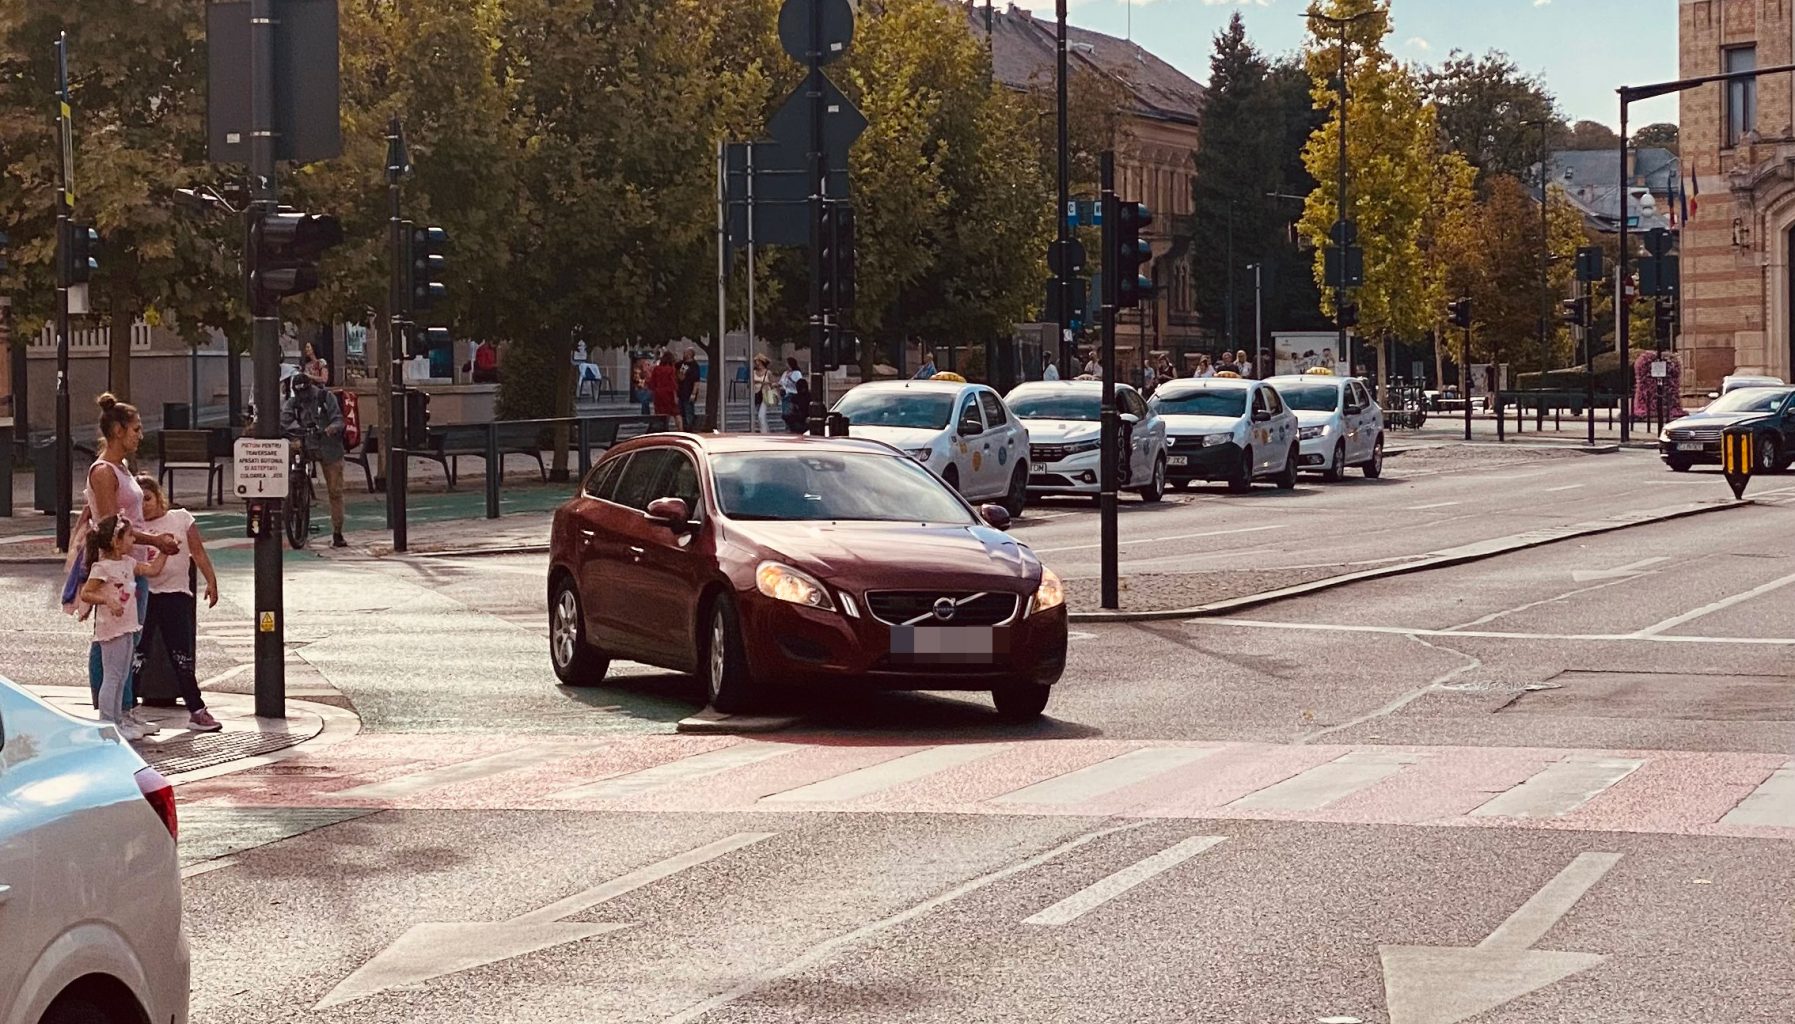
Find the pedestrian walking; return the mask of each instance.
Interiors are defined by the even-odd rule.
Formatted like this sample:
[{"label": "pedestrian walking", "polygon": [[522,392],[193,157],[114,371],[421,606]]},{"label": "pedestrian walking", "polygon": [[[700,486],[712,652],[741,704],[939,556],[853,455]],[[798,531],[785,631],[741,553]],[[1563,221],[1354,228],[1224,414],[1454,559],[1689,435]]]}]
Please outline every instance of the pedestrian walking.
[{"label": "pedestrian walking", "polygon": [[677,396],[681,419],[686,430],[695,430],[697,422],[695,396],[702,375],[695,348],[688,345],[683,359],[678,365]]},{"label": "pedestrian walking", "polygon": [[87,534],[84,553],[88,578],[79,591],[80,601],[93,607],[93,640],[100,650],[102,680],[97,701],[101,719],[115,726],[127,741],[140,740],[153,732],[130,716],[125,704],[125,690],[141,628],[138,580],[162,572],[168,557],[159,549],[151,548],[154,553],[148,562],[139,560],[133,550],[138,538],[129,520],[119,514],[103,518]]},{"label": "pedestrian walking", "polygon": [[675,359],[670,351],[663,351],[657,363],[648,376],[647,385],[652,397],[654,414],[668,417],[675,431],[683,430],[678,403],[678,373]]},{"label": "pedestrian walking", "polygon": [[789,432],[800,435],[805,432],[810,412],[811,394],[809,382],[800,377],[795,383],[796,390],[792,393],[789,409],[783,417]]},{"label": "pedestrian walking", "polygon": [[922,353],[922,365],[912,379],[924,380],[932,378],[939,372],[935,360],[934,354],[930,351],[925,349]]},{"label": "pedestrian walking", "polygon": [[1235,360],[1238,373],[1244,378],[1251,378],[1255,377],[1253,364],[1245,350],[1240,350],[1236,353]]},{"label": "pedestrian walking", "polygon": [[184,703],[189,713],[189,728],[196,732],[216,732],[223,728],[206,707],[196,676],[197,603],[195,593],[196,576],[204,576],[207,607],[215,607],[218,599],[218,580],[194,516],[185,508],[171,508],[156,479],[145,475],[136,478],[143,491],[147,529],[177,538],[179,549],[167,558],[161,571],[148,577],[148,597],[135,663],[138,674],[153,638],[159,638],[168,655]]},{"label": "pedestrian walking", "polygon": [[754,409],[753,425],[755,433],[769,433],[768,409],[780,403],[780,387],[770,368],[770,359],[764,354],[754,355],[750,384]]},{"label": "pedestrian walking", "polygon": [[652,393],[649,389],[648,380],[651,370],[651,365],[645,357],[634,360],[631,372],[631,398],[637,405],[640,414],[645,416],[652,414]]},{"label": "pedestrian walking", "polygon": [[803,382],[804,376],[795,357],[788,356],[786,360],[787,369],[780,375],[779,384],[781,396],[781,418],[789,416],[792,404],[797,393],[799,384]]},{"label": "pedestrian walking", "polygon": [[328,386],[329,380],[329,366],[328,361],[318,357],[311,341],[303,344],[303,357],[301,369],[305,375],[321,386]]},{"label": "pedestrian walking", "polygon": [[1059,381],[1061,378],[1053,356],[1047,355],[1042,379],[1045,381]]},{"label": "pedestrian walking", "polygon": [[342,548],[348,546],[344,535],[344,418],[340,404],[329,390],[312,382],[308,376],[295,377],[292,393],[283,405],[280,418],[283,435],[300,443],[306,456],[317,461],[325,479],[332,527],[332,548]]}]

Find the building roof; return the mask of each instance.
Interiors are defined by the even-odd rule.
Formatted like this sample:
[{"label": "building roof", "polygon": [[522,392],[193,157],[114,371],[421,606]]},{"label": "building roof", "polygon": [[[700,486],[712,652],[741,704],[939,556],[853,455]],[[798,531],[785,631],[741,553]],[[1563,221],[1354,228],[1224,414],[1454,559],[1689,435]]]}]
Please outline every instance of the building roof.
[{"label": "building roof", "polygon": [[[1074,26],[1068,26],[1068,59],[1075,75],[1081,70],[1095,72],[1121,85],[1131,104],[1134,115],[1195,125],[1199,121],[1206,88],[1134,42]],[[1009,4],[1001,8],[991,6],[990,46],[995,79],[1012,88],[1024,90],[1052,85],[1057,63],[1057,31],[1054,17],[1036,18],[1031,11]],[[986,30],[986,7],[969,0],[965,8],[974,31],[982,36]]]},{"label": "building roof", "polygon": [[[1551,156],[1551,180],[1566,189],[1577,186],[1614,187],[1619,177],[1619,152],[1614,149],[1581,151],[1556,151]],[[1680,161],[1676,154],[1662,148],[1649,147],[1633,149],[1633,184],[1645,184],[1654,194],[1667,195],[1676,187],[1680,179]]]}]

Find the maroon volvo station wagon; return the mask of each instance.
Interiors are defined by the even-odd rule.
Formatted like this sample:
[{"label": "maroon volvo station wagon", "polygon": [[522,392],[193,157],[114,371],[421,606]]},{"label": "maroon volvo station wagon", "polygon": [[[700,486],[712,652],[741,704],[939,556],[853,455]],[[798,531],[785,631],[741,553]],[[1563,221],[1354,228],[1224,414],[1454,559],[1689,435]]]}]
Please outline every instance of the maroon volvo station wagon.
[{"label": "maroon volvo station wagon", "polygon": [[894,690],[989,690],[1001,716],[1019,721],[1039,716],[1065,667],[1067,620],[1061,581],[1024,545],[1007,535],[1008,515],[999,505],[974,508],[906,454],[874,441],[771,435],[702,436],[661,433],[611,448],[554,517],[548,587],[553,668],[567,686],[598,685],[616,658],[699,675],[719,711],[741,711],[781,684],[862,685]]}]

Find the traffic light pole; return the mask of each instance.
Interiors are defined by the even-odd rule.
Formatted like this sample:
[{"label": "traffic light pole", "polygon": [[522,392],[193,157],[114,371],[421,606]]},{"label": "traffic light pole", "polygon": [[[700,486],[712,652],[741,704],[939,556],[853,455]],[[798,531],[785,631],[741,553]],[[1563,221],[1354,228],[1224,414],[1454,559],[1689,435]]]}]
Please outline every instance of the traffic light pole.
[{"label": "traffic light pole", "polygon": [[[252,346],[256,403],[255,436],[262,439],[282,438],[279,387],[280,344],[278,295],[263,295],[255,283],[259,254],[256,242],[258,222],[278,211],[273,123],[274,45],[273,0],[250,0],[250,204],[247,211],[246,264],[252,320]],[[261,718],[285,719],[284,638],[282,578],[282,499],[262,499],[262,521],[256,531],[254,552],[256,628],[254,650],[255,714]]]},{"label": "traffic light pole", "polygon": [[72,114],[69,102],[66,32],[61,32],[55,44],[58,81],[58,123],[65,160],[59,162],[60,177],[56,200],[57,292],[56,317],[57,370],[55,400],[55,478],[56,542],[58,551],[68,552],[71,542],[72,484],[72,434],[69,383],[70,307],[72,244],[70,225],[73,196],[72,169],[67,162],[72,159]]},{"label": "traffic light pole", "polygon": [[[1056,215],[1058,249],[1063,254],[1068,251],[1071,232],[1067,210],[1070,203],[1068,64],[1067,0],[1056,0],[1057,33],[1057,102],[1056,107],[1057,129],[1057,200]],[[1065,264],[1055,274],[1057,309],[1056,339],[1060,372],[1064,379],[1071,379],[1074,354],[1069,328],[1071,318],[1072,272]]]},{"label": "traffic light pole", "polygon": [[1593,347],[1590,339],[1593,298],[1593,283],[1583,280],[1581,287],[1583,294],[1583,302],[1579,309],[1581,322],[1580,327],[1585,358],[1586,390],[1587,443],[1592,447],[1595,443],[1596,425],[1594,407],[1595,392]]},{"label": "traffic light pole", "polygon": [[811,358],[810,397],[808,433],[819,437],[825,434],[827,411],[826,378],[828,333],[824,300],[824,255],[823,220],[827,186],[828,162],[824,144],[825,95],[823,65],[823,4],[814,2],[810,7],[810,45],[807,52],[807,98],[809,105],[809,137],[812,172],[810,203],[810,270],[809,334]]},{"label": "traffic light pole", "polygon": [[1102,357],[1100,363],[1102,382],[1101,414],[1100,515],[1101,605],[1105,610],[1119,609],[1117,493],[1119,422],[1115,390],[1117,372],[1116,333],[1120,278],[1117,240],[1118,224],[1114,152],[1106,150],[1101,154],[1101,186],[1103,269],[1102,292]]},{"label": "traffic light pole", "polygon": [[406,284],[405,228],[401,207],[401,180],[408,169],[400,120],[395,118],[389,123],[387,170],[389,201],[389,238],[391,255],[389,309],[389,424],[386,460],[388,525],[392,532],[393,551],[404,552],[408,547],[407,510],[406,502],[408,489],[407,414],[404,373],[406,348],[405,339],[410,297]]},{"label": "traffic light pole", "polygon": [[1464,327],[1461,362],[1461,377],[1463,385],[1464,417],[1464,440],[1468,442],[1472,439],[1472,413],[1471,354],[1472,329],[1468,322]]}]

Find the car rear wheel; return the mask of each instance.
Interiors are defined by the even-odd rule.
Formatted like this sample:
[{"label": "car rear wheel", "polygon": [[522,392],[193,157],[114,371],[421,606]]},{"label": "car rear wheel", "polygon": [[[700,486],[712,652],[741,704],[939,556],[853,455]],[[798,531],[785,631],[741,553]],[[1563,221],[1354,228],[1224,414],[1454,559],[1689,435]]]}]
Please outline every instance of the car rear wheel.
[{"label": "car rear wheel", "polygon": [[1776,437],[1764,437],[1758,447],[1758,472],[1771,473],[1780,472],[1784,466],[1780,443]]},{"label": "car rear wheel", "polygon": [[1376,479],[1381,477],[1384,460],[1384,440],[1381,436],[1376,439],[1371,457],[1362,467],[1365,478]]},{"label": "car rear wheel", "polygon": [[1008,491],[1002,505],[1012,517],[1020,517],[1025,510],[1027,499],[1027,470],[1025,465],[1019,463],[1014,469]]},{"label": "car rear wheel", "polygon": [[1155,460],[1152,475],[1147,486],[1137,492],[1143,500],[1150,503],[1161,501],[1166,487],[1166,459],[1162,456]]},{"label": "car rear wheel", "polygon": [[712,608],[704,661],[706,682],[710,705],[718,711],[732,713],[749,710],[755,702],[755,688],[743,645],[738,614],[732,599],[726,595],[718,596]]},{"label": "car rear wheel", "polygon": [[1243,450],[1240,463],[1233,474],[1227,481],[1227,487],[1230,492],[1239,494],[1250,492],[1254,476],[1254,464],[1251,448]]},{"label": "car rear wheel", "polygon": [[1675,455],[1671,455],[1666,459],[1668,467],[1676,472],[1689,472],[1692,468],[1694,464],[1693,459],[1687,456]]},{"label": "car rear wheel", "polygon": [[1295,488],[1297,484],[1300,459],[1300,445],[1292,444],[1288,451],[1285,465],[1282,471],[1276,479],[1276,486],[1282,490],[1290,490]]},{"label": "car rear wheel", "polygon": [[611,660],[588,643],[584,630],[583,612],[577,588],[570,578],[563,577],[557,584],[550,605],[550,649],[552,666],[557,677],[563,684],[574,687],[596,686],[602,684]]},{"label": "car rear wheel", "polygon": [[1336,482],[1342,479],[1345,469],[1345,459],[1346,455],[1343,441],[1337,441],[1333,451],[1329,467],[1322,472],[1323,479],[1330,482]]},{"label": "car rear wheel", "polygon": [[993,699],[998,715],[1004,720],[1010,722],[1027,722],[1040,718],[1051,694],[1051,687],[1028,683],[1014,683],[997,687],[992,691]]}]

